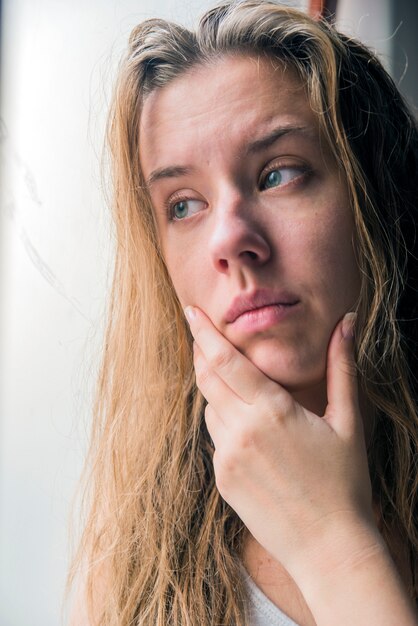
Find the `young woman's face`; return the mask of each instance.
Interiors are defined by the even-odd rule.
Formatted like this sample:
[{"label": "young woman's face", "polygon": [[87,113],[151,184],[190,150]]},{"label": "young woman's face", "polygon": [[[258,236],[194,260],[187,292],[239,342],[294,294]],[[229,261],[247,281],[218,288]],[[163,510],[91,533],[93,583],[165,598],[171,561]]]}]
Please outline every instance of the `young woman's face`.
[{"label": "young woman's face", "polygon": [[167,267],[182,305],[196,305],[206,313],[218,329],[261,370],[303,399],[304,394],[315,394],[323,400],[327,347],[332,331],[340,318],[355,305],[359,292],[360,280],[352,243],[353,224],[345,182],[320,132],[317,117],[310,107],[302,85],[293,72],[267,60],[243,56],[223,58],[210,66],[196,68],[150,95],[145,102],[141,119],[140,161],[151,195]]}]

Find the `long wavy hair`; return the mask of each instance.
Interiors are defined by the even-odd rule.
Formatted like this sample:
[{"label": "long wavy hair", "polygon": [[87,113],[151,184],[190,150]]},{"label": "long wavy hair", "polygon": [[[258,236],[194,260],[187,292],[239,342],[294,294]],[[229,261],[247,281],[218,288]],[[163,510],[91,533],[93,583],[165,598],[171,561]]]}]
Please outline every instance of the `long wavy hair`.
[{"label": "long wavy hair", "polygon": [[204,402],[195,385],[190,334],[160,251],[153,211],[140,167],[139,154],[141,108],[148,94],[163,87],[195,66],[203,66],[225,55],[267,55],[294,69],[306,87],[308,98],[347,181],[356,229],[356,247],[361,278],[356,347],[360,384],[375,417],[368,453],[374,500],[379,510],[380,529],[396,559],[396,548],[391,548],[390,537],[395,530],[409,550],[412,584],[408,591],[414,601],[417,596],[417,447],[418,347],[417,134],[415,121],[390,77],[370,50],[323,22],[268,0],[223,1],[203,15],[195,32],[161,19],[148,19],[133,30],[118,76],[108,128],[113,177],[113,209],[117,245],[112,292],[89,451],[83,482],[85,512],[84,529],[68,580],[68,589],[74,586],[77,572],[83,570],[84,601],[93,626],[121,626],[151,624],[158,626],[246,624],[246,600],[240,565],[245,529],[240,519],[218,494],[214,478],[211,443],[202,416]]}]

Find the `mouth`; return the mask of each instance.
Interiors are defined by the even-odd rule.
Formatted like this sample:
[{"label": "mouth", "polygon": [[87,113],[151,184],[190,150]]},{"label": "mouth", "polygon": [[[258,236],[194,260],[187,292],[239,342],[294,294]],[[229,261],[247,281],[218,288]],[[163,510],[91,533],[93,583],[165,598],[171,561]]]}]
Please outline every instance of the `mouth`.
[{"label": "mouth", "polygon": [[267,289],[260,289],[250,294],[242,294],[236,297],[227,311],[225,316],[225,320],[229,325],[238,322],[255,322],[272,321],[282,319],[287,313],[291,309],[298,305],[299,301],[295,295],[288,292],[277,292]]}]

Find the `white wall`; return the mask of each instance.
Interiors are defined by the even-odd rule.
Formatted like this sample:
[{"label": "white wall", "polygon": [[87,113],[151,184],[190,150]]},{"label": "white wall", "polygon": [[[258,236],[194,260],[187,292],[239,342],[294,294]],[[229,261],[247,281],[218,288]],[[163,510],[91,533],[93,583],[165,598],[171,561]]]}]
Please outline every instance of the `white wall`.
[{"label": "white wall", "polygon": [[184,14],[192,3],[179,4],[167,2],[156,10],[143,2],[31,0],[11,0],[4,2],[3,29],[2,116],[2,171],[0,296],[1,300],[0,356],[0,626],[50,626],[60,623],[59,609],[66,566],[66,534],[68,507],[85,446],[85,426],[89,417],[91,387],[97,360],[111,246],[108,224],[108,213],[100,187],[99,161],[110,74],[133,24],[156,13],[169,15]]},{"label": "white wall", "polygon": [[338,0],[337,24],[337,28],[341,31],[347,34],[358,38],[376,52],[388,71],[392,70],[392,42],[394,27],[392,17],[391,4],[397,0]]},{"label": "white wall", "polygon": [[[85,449],[90,410],[91,392],[98,359],[109,264],[112,247],[107,210],[101,189],[99,160],[109,86],[116,62],[132,26],[146,17],[160,15],[188,23],[199,7],[210,3],[201,1],[158,0],[158,4],[134,0],[7,0],[3,3],[2,72],[2,171],[0,217],[0,626],[55,626],[60,623],[60,605],[66,568],[68,508]],[[379,19],[369,20],[365,35],[374,37],[379,45],[387,40],[386,2],[379,2]],[[367,12],[364,2],[350,0],[355,14],[344,1],[344,19],[355,30],[366,23],[359,16]]]}]

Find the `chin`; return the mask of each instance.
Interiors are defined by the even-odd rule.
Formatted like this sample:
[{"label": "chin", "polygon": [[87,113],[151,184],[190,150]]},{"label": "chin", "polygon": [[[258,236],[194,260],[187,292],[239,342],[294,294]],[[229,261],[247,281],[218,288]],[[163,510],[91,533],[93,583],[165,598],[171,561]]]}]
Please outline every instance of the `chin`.
[{"label": "chin", "polygon": [[[279,384],[292,394],[296,400],[304,404],[314,404],[318,411],[318,400],[321,407],[326,399],[326,351],[298,350],[287,349],[278,346],[274,347],[260,345],[245,353],[248,358],[267,376]],[[312,402],[308,399],[312,398]]]}]

